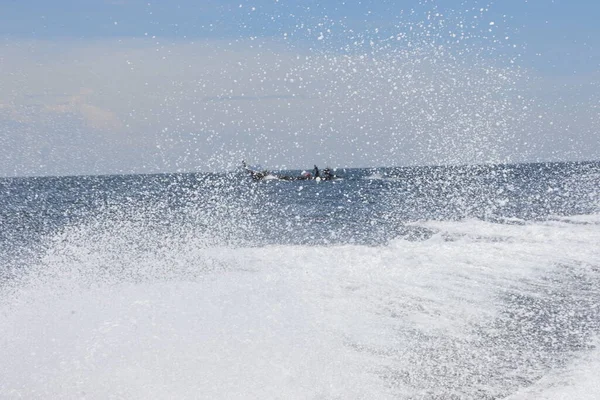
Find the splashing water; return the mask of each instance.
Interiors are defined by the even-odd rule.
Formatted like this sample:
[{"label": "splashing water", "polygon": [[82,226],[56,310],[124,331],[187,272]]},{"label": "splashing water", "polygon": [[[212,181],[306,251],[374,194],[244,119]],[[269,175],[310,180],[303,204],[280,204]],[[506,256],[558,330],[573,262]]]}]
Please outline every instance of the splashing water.
[{"label": "splashing water", "polygon": [[[527,205],[528,199],[542,192],[553,207],[537,204],[537,214],[518,206],[498,209],[489,222],[463,213],[491,215],[483,198],[452,215],[436,210],[451,191],[438,191],[437,183],[455,176],[450,169],[442,181],[428,168],[412,170],[412,180],[420,179],[419,191],[429,191],[419,216],[402,213],[402,206],[417,200],[420,193],[406,187],[409,178],[369,180],[369,170],[349,171],[340,182],[245,182],[245,176],[185,175],[14,180],[4,184],[14,192],[78,193],[78,204],[67,198],[28,201],[25,208],[33,219],[50,227],[45,239],[15,237],[11,245],[32,248],[35,254],[14,261],[12,273],[2,281],[0,333],[3,337],[0,392],[5,397],[104,398],[108,397],[347,398],[497,398],[520,392],[541,378],[550,379],[578,357],[591,357],[592,341],[598,331],[597,284],[598,198],[588,179],[597,179],[597,164],[546,166],[545,178],[532,179],[540,185],[517,188],[509,202]],[[513,165],[514,173],[503,185],[516,185],[536,167]],[[71,221],[56,219],[67,211],[80,216]],[[555,175],[558,168],[570,168],[572,176]],[[558,202],[565,189],[572,190],[567,201]],[[545,188],[548,183],[556,188],[554,200]],[[547,392],[542,383],[527,390]],[[464,201],[473,195],[465,186]],[[488,188],[502,188],[493,179]],[[527,220],[513,214],[520,209]],[[35,215],[42,208],[47,217]],[[573,216],[575,211],[592,213]]]},{"label": "splashing water", "polygon": [[[488,20],[488,6],[446,11],[426,0],[413,10],[395,11],[383,2],[383,10],[398,14],[388,26],[377,26],[366,13],[355,19],[306,13],[306,5],[242,5],[239,11],[266,22],[262,36],[242,24],[236,28],[240,39],[188,48],[200,52],[191,84],[172,78],[173,96],[158,96],[160,85],[145,92],[149,107],[131,112],[128,123],[160,126],[149,154],[157,169],[186,170],[200,157],[211,170],[229,169],[252,149],[254,160],[271,166],[312,165],[315,156],[333,164],[432,165],[428,167],[339,169],[340,181],[252,182],[239,172],[220,173],[5,179],[0,182],[0,398],[440,398],[540,398],[581,397],[584,391],[597,391],[599,384],[589,372],[597,363],[599,276],[600,208],[598,163],[505,164],[534,151],[528,137],[539,127],[536,101],[524,90],[532,78],[519,65],[519,48],[512,41],[505,19]],[[141,55],[130,84],[145,84],[158,59]]]}]

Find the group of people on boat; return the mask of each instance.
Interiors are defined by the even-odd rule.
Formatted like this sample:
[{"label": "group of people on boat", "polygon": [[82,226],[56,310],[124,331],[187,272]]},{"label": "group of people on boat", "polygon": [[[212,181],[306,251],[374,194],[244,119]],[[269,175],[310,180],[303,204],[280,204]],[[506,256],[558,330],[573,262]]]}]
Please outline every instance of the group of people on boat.
[{"label": "group of people on boat", "polygon": [[327,167],[320,171],[316,164],[311,172],[307,171],[303,171],[299,176],[284,175],[280,175],[271,173],[266,170],[260,171],[256,171],[251,169],[246,165],[245,161],[242,161],[242,165],[245,171],[249,173],[253,180],[257,180],[269,179],[269,177],[273,177],[271,179],[283,180],[287,181],[306,180],[332,180],[338,177],[332,173],[331,169]]}]

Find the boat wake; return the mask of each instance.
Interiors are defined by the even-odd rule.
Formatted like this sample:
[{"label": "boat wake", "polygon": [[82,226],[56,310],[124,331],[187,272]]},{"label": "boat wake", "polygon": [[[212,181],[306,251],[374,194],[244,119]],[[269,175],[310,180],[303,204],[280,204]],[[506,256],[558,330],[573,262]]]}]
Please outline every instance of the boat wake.
[{"label": "boat wake", "polygon": [[52,238],[38,262],[3,285],[0,300],[0,333],[5,343],[0,349],[0,397],[55,398],[166,397],[257,398],[496,398],[553,398],[547,393],[579,393],[578,381],[589,378],[590,366],[599,362],[593,344],[600,327],[598,253],[600,215],[594,214],[550,219],[536,222],[517,220],[502,224],[477,220],[417,222],[413,224],[433,232],[431,237],[410,241],[399,238],[381,246],[233,245],[218,239],[219,232],[174,225],[160,233],[141,222],[107,221],[71,226]]}]

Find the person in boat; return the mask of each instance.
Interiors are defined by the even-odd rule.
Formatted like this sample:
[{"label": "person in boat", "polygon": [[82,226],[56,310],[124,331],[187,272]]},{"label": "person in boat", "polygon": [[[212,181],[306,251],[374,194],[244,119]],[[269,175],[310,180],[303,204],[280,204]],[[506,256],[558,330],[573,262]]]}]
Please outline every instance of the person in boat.
[{"label": "person in boat", "polygon": [[331,172],[330,168],[328,167],[326,167],[323,171],[321,177],[322,180],[330,180],[334,179],[334,175]]},{"label": "person in boat", "polygon": [[317,165],[314,165],[314,175],[313,179],[317,179],[318,178],[321,180],[332,180],[336,178],[336,176],[332,174],[331,169],[327,167],[321,171],[318,169]]},{"label": "person in boat", "polygon": [[282,176],[278,177],[282,180],[318,180],[316,179],[325,180],[332,180],[336,178],[336,176],[332,174],[329,167],[326,168],[321,172],[317,166],[318,165],[314,165],[313,171],[312,175],[309,171],[302,171],[301,175],[297,177],[292,177]]},{"label": "person in boat", "polygon": [[[321,172],[317,166],[318,165],[314,165],[313,171],[312,175],[309,171],[302,171],[301,175],[299,176],[274,175],[280,180],[290,181],[303,180],[314,180],[318,178],[321,180],[332,180],[336,178],[332,173],[329,167],[327,167]],[[242,161],[242,166],[245,171],[250,175],[252,179],[257,181],[264,179],[267,175],[273,175],[266,170],[262,171],[257,171],[250,169],[247,165],[245,161]]]}]

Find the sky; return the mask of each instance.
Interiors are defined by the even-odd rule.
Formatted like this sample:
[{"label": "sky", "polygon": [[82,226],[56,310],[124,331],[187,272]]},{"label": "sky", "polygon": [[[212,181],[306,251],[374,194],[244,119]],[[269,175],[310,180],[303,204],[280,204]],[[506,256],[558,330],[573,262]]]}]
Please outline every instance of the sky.
[{"label": "sky", "polygon": [[243,160],[272,169],[305,169],[315,164],[334,167],[354,167],[585,160],[600,160],[600,3],[591,1],[531,0],[476,1],[466,0],[376,1],[198,0],[0,0],[0,176],[25,176],[212,171],[232,170]]}]

